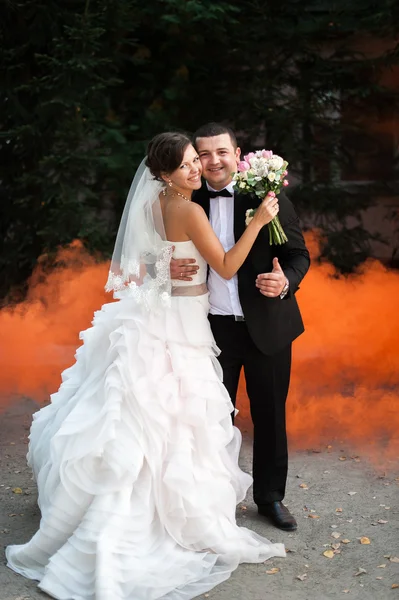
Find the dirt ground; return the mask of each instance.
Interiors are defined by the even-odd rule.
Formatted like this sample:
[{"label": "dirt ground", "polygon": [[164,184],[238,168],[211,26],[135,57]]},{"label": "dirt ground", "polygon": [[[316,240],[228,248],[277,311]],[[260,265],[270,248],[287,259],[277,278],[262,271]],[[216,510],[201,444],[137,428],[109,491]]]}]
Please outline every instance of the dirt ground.
[{"label": "dirt ground", "polygon": [[[261,565],[241,565],[229,580],[203,596],[213,600],[326,600],[340,598],[371,600],[399,599],[399,462],[391,462],[384,472],[373,467],[367,459],[367,451],[361,452],[334,443],[331,447],[322,447],[304,452],[291,453],[290,468],[286,503],[298,519],[298,531],[292,534],[281,532],[258,516],[251,498],[237,508],[238,522],[275,541],[284,541],[287,551],[286,559],[273,559]],[[17,575],[5,567],[3,547],[11,543],[21,543],[29,539],[38,526],[40,516],[36,503],[36,488],[25,462],[31,413],[37,410],[37,405],[28,399],[18,398],[0,414],[0,497],[1,501],[0,522],[0,534],[3,555],[0,565],[0,600],[44,600],[49,597],[37,590],[35,583]],[[243,469],[250,470],[251,456],[251,441],[246,437],[243,446],[241,460]]]}]

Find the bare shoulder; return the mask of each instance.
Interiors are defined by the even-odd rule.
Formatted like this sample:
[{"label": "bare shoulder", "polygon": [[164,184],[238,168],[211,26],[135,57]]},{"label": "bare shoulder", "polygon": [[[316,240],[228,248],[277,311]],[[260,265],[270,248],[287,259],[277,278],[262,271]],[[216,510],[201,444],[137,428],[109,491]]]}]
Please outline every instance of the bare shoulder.
[{"label": "bare shoulder", "polygon": [[207,218],[204,209],[198,204],[194,202],[189,202],[186,204],[186,208],[187,216],[190,218]]}]

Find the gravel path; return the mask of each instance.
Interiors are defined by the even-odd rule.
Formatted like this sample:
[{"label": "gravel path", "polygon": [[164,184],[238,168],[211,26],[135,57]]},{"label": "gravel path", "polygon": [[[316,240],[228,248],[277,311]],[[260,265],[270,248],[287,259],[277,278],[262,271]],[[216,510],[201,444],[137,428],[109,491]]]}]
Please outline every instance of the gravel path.
[{"label": "gravel path", "polygon": [[[271,560],[262,565],[241,565],[229,580],[204,596],[212,600],[324,600],[339,598],[370,600],[399,599],[399,460],[388,465],[385,472],[376,470],[363,454],[356,456],[347,447],[334,445],[292,454],[286,503],[298,519],[298,531],[292,534],[280,532],[258,516],[251,499],[239,506],[237,513],[239,523],[264,535],[273,541],[283,541],[288,551],[287,558]],[[1,501],[0,532],[2,547],[27,540],[36,531],[40,516],[36,503],[36,488],[25,462],[31,413],[37,410],[37,405],[28,399],[16,398],[13,404],[0,415],[0,497]],[[34,582],[26,580],[5,567],[3,552],[0,567],[0,600],[44,600],[49,597],[38,591]],[[241,459],[243,468],[249,471],[251,460],[251,445],[249,439],[245,439]]]}]

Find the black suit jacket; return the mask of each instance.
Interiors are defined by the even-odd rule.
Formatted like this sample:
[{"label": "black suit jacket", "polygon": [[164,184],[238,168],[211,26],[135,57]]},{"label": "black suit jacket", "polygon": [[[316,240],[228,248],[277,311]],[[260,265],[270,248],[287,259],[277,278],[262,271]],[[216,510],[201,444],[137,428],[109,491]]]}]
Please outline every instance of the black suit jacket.
[{"label": "black suit jacket", "polygon": [[[304,241],[298,217],[292,204],[284,193],[279,193],[279,218],[289,241],[282,245],[270,245],[267,225],[261,230],[247,258],[238,272],[238,293],[250,335],[257,347],[266,355],[277,353],[289,344],[305,330],[295,295],[301,281],[308,270],[310,262],[309,254]],[[269,272],[273,269],[272,260],[277,256],[289,283],[289,293],[282,299],[264,297],[254,283],[258,274]],[[234,234],[236,242],[245,230],[245,214],[247,209],[255,208],[260,204],[256,196],[234,193]],[[209,219],[210,200],[205,183],[200,190],[194,192],[192,200],[202,206]]]}]

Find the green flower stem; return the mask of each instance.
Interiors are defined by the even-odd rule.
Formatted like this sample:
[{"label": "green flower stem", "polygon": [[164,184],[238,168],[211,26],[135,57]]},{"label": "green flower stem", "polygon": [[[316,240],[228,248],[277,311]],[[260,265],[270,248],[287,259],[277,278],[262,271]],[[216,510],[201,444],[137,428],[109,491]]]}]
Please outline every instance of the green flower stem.
[{"label": "green flower stem", "polygon": [[281,245],[287,242],[288,240],[287,236],[286,236],[284,231],[279,220],[278,215],[268,224],[269,234],[269,244]]}]

